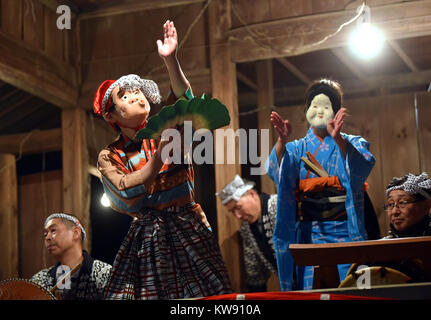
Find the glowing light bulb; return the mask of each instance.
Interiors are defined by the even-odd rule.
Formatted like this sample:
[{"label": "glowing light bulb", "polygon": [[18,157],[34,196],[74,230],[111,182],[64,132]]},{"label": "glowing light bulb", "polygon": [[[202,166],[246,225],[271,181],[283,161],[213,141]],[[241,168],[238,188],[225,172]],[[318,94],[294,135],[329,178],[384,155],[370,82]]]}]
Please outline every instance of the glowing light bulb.
[{"label": "glowing light bulb", "polygon": [[361,14],[357,21],[357,25],[350,37],[349,41],[351,50],[358,56],[363,59],[369,59],[375,57],[381,50],[383,46],[384,41],[384,37],[381,31],[377,28],[371,24],[371,10],[369,6],[363,5],[364,6],[358,7],[357,12]]},{"label": "glowing light bulb", "polygon": [[103,193],[103,194],[100,201],[101,203],[104,207],[108,207],[110,206],[110,202],[108,197],[107,197],[106,193]]},{"label": "glowing light bulb", "polygon": [[365,59],[369,59],[375,57],[381,50],[383,46],[384,41],[384,37],[381,31],[369,23],[363,23],[358,25],[352,33],[350,39],[350,47],[353,52],[361,58]]}]

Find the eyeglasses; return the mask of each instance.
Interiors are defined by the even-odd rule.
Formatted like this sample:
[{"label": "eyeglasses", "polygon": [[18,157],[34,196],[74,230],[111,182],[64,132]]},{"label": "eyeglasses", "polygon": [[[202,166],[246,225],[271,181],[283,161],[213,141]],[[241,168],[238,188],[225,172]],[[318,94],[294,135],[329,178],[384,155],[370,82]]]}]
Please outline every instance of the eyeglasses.
[{"label": "eyeglasses", "polygon": [[400,201],[397,203],[393,203],[385,204],[384,206],[384,210],[389,211],[393,210],[396,207],[400,209],[402,209],[406,208],[408,204],[415,203],[416,203],[422,200],[414,200],[412,201]]}]

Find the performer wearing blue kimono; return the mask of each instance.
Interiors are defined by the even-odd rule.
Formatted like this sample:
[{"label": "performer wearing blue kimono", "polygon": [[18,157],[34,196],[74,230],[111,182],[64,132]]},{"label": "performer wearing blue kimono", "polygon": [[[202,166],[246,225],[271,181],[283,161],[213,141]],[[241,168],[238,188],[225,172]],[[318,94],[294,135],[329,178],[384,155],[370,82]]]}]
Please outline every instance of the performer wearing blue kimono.
[{"label": "performer wearing blue kimono", "polygon": [[[273,236],[281,287],[283,291],[295,289],[312,289],[313,281],[313,266],[295,268],[293,259],[289,249],[289,243],[326,243],[359,241],[367,239],[364,223],[364,183],[376,162],[369,150],[369,143],[361,137],[342,133],[341,129],[346,112],[343,107],[343,94],[340,85],[334,81],[323,79],[311,84],[306,93],[306,117],[310,127],[305,137],[291,142],[286,141],[292,130],[290,123],[275,112],[271,113],[271,122],[280,136],[267,162],[268,174],[277,185],[278,195],[276,224]],[[349,265],[338,265],[340,280],[345,278]]]}]

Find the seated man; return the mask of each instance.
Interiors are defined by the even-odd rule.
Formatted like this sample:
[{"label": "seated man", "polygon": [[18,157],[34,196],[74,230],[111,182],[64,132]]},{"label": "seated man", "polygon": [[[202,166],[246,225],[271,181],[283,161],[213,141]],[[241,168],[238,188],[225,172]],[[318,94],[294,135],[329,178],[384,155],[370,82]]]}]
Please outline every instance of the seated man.
[{"label": "seated man", "polygon": [[387,203],[385,206],[390,222],[390,228],[389,235],[385,238],[395,238],[425,236],[431,236],[431,221],[429,213],[431,206],[431,181],[426,173],[417,176],[409,174],[399,178],[394,177],[386,188]]},{"label": "seated man", "polygon": [[[426,173],[418,175],[408,174],[401,177],[395,177],[391,180],[386,189],[386,201],[385,207],[390,223],[389,235],[382,239],[387,239],[411,237],[431,236],[431,220],[429,215],[431,206],[431,181]],[[393,284],[407,282],[419,282],[430,281],[424,270],[423,262],[419,259],[407,259],[391,262],[373,262],[367,263],[366,269],[371,271],[371,285],[388,284]],[[347,276],[341,286],[352,283],[352,276],[356,278],[358,275],[358,264],[354,264],[349,271]]]},{"label": "seated man", "polygon": [[64,300],[93,300],[102,299],[104,291],[106,285],[110,274],[111,266],[108,264],[98,260],[94,260],[83,248],[83,242],[86,237],[86,233],[80,221],[74,216],[62,213],[54,213],[46,219],[44,227],[44,240],[47,251],[57,259],[58,263],[48,269],[43,269],[33,276],[31,280],[49,291],[62,279],[60,278],[70,271],[73,273],[67,282],[58,285],[56,292],[56,296]]},{"label": "seated man", "polygon": [[266,283],[272,273],[277,274],[277,267],[272,236],[275,222],[277,199],[277,195],[258,194],[253,188],[254,182],[244,182],[240,176],[236,175],[233,181],[226,185],[221,192],[216,194],[221,198],[222,202],[235,217],[243,221],[240,231],[243,245],[243,250],[244,262],[246,273],[246,284],[249,292],[262,292],[266,291]]}]

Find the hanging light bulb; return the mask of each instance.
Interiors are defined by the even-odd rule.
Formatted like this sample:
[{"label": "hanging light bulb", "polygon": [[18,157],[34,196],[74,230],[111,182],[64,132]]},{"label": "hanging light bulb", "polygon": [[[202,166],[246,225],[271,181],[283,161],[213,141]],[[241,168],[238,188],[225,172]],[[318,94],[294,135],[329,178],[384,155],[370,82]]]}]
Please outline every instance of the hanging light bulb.
[{"label": "hanging light bulb", "polygon": [[357,26],[352,33],[350,37],[350,47],[353,52],[361,58],[365,59],[369,59],[375,57],[381,50],[383,46],[384,41],[384,37],[381,31],[377,28],[371,24],[371,15],[369,6],[364,6],[362,15],[358,18],[357,22]]},{"label": "hanging light bulb", "polygon": [[106,193],[103,193],[102,197],[101,197],[100,201],[102,205],[102,206],[107,207],[111,206],[110,205],[110,202],[108,197],[107,197]]}]

